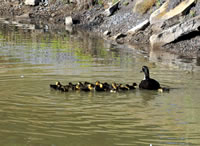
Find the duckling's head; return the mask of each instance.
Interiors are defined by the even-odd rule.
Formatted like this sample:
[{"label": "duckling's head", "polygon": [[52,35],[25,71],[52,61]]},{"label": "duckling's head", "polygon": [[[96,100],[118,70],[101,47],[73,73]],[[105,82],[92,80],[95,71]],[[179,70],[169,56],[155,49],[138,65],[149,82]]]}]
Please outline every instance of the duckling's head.
[{"label": "duckling's head", "polygon": [[80,86],[82,86],[84,84],[81,82],[76,83]]},{"label": "duckling's head", "polygon": [[56,86],[60,86],[61,84],[58,80],[56,83]]},{"label": "duckling's head", "polygon": [[96,81],[95,84],[96,85],[100,85],[100,81]]},{"label": "duckling's head", "polygon": [[141,73],[142,72],[144,72],[144,76],[145,75],[144,77],[144,81],[146,79],[148,79],[150,78],[149,74],[149,70],[147,66],[143,66],[142,69]]},{"label": "duckling's head", "polygon": [[114,81],[114,83],[112,83],[112,87],[113,89],[117,89],[117,85]]},{"label": "duckling's head", "polygon": [[87,85],[89,90],[93,90],[95,88],[90,84]]},{"label": "duckling's head", "polygon": [[133,83],[133,87],[137,87],[137,83]]}]

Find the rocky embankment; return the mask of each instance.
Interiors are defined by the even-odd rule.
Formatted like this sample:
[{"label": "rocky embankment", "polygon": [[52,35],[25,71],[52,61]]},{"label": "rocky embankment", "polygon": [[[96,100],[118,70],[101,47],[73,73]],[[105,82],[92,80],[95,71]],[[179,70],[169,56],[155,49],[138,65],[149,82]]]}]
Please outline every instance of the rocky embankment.
[{"label": "rocky embankment", "polygon": [[96,32],[106,39],[110,40],[116,43],[130,44],[135,47],[148,51],[149,49],[156,50],[162,50],[175,53],[183,56],[192,57],[200,57],[200,0],[122,0],[114,2],[103,0],[94,1],[94,0],[87,1],[77,0],[69,0],[63,1],[56,0],[48,2],[48,0],[0,0],[0,13],[2,17],[18,19],[26,22],[53,25],[57,24],[83,28],[88,31]]}]

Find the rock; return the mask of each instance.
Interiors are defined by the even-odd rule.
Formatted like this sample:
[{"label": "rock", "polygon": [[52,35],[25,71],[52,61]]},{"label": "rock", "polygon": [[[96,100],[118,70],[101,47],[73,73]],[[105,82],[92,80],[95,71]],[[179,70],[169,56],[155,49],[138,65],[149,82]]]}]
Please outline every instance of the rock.
[{"label": "rock", "polygon": [[65,25],[71,26],[73,24],[73,20],[71,16],[67,16],[65,19]]},{"label": "rock", "polygon": [[113,40],[117,40],[121,38],[126,37],[128,35],[121,33],[119,33],[112,37]]},{"label": "rock", "polygon": [[144,14],[145,13],[154,5],[157,0],[137,0],[133,10],[135,13]]},{"label": "rock", "polygon": [[162,22],[171,18],[181,13],[185,10],[195,2],[195,0],[184,0],[175,7],[170,10],[168,10],[168,6],[175,0],[167,0],[161,7],[151,14],[150,19],[150,23],[152,24],[160,22]]},{"label": "rock", "polygon": [[112,15],[113,15],[113,14],[118,8],[119,2],[121,1],[119,1],[117,2],[104,11],[104,13],[103,14],[108,17]]},{"label": "rock", "polygon": [[172,42],[182,36],[184,36],[190,33],[191,32],[195,31],[199,31],[200,23],[200,15],[193,18],[188,20],[188,21],[180,23],[169,28],[165,30],[160,33],[152,35],[150,38],[150,43],[152,48],[162,46],[171,42]]},{"label": "rock", "polygon": [[149,20],[146,20],[144,21],[131,29],[127,31],[128,36],[129,35],[133,35],[139,31],[140,30],[142,30],[146,28],[149,24]]},{"label": "rock", "polygon": [[106,30],[103,34],[104,36],[108,36],[112,33],[111,32],[107,30],[107,32]]},{"label": "rock", "polygon": [[35,6],[39,4],[40,0],[25,0],[25,5],[30,5]]}]

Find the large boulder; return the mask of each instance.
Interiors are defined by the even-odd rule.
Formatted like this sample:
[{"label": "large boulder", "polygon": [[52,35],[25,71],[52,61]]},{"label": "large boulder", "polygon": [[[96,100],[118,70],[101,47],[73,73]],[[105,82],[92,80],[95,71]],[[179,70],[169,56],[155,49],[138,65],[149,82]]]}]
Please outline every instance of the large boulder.
[{"label": "large boulder", "polygon": [[[166,0],[166,1],[161,7],[151,14],[150,19],[150,23],[153,24],[160,22],[162,22],[178,15],[179,14],[181,14],[183,12],[195,2],[195,0],[181,0],[183,1],[179,2],[179,4],[177,0]],[[177,1],[177,3],[173,3],[176,1]]]},{"label": "large boulder", "polygon": [[25,0],[25,5],[29,5],[34,6],[39,4],[40,0]]},{"label": "large boulder", "polygon": [[190,33],[194,31],[199,31],[200,25],[200,15],[198,16],[197,16],[188,20],[188,21],[180,23],[169,28],[157,34],[152,35],[150,38],[150,43],[152,48],[162,46],[166,44],[170,43],[181,37]]}]

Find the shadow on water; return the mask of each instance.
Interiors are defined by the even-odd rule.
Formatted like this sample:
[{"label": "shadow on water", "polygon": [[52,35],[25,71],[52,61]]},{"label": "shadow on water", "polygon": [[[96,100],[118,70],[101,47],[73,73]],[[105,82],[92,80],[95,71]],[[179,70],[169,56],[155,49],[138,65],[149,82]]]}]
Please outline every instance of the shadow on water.
[{"label": "shadow on water", "polygon": [[[2,145],[67,145],[71,146],[78,145],[96,146],[129,145],[133,146],[144,145],[200,145],[199,116],[199,94],[200,76],[199,67],[195,65],[195,62],[182,61],[177,56],[161,52],[155,52],[151,51],[149,55],[138,50],[110,44],[94,35],[89,34],[79,30],[74,30],[70,28],[53,30],[46,26],[41,27],[39,26],[22,26],[8,22],[10,24],[0,23],[0,30],[0,105],[0,137]],[[98,80],[110,83],[114,81],[118,83],[138,83],[143,79],[143,75],[139,72],[144,64],[150,67],[151,76],[167,87],[174,88],[168,93],[160,93],[156,91],[136,90],[131,92],[109,93],[89,92],[91,93],[79,92],[70,92],[64,93],[53,91],[49,89],[49,84],[60,81],[64,84],[71,82],[85,81],[94,82]]]}]

